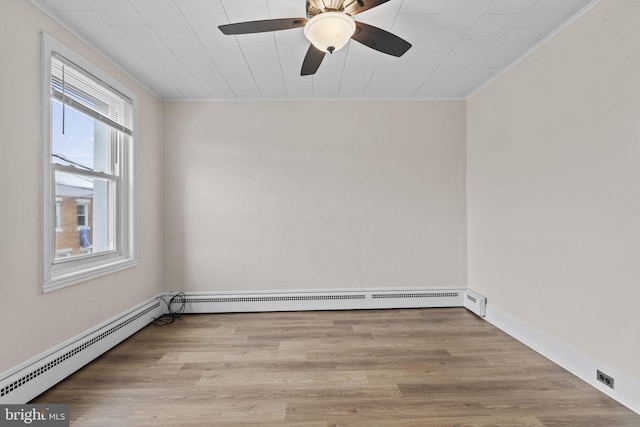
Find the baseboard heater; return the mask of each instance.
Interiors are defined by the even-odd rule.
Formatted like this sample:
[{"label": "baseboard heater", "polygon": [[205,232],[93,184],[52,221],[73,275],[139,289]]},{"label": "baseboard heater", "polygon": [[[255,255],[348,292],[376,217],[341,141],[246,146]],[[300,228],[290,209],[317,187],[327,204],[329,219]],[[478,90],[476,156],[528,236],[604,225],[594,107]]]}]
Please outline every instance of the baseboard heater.
[{"label": "baseboard heater", "polygon": [[414,290],[402,291],[394,290],[392,291],[360,291],[312,292],[296,292],[260,294],[229,294],[185,293],[185,313],[212,313],[280,311],[331,310],[375,309],[396,308],[463,307],[464,290],[440,290],[418,291]]},{"label": "baseboard heater", "polygon": [[477,315],[481,317],[485,317],[486,313],[486,297],[468,289],[464,291],[464,307]]},{"label": "baseboard heater", "polygon": [[[255,293],[184,293],[185,313],[212,313],[319,310],[342,310],[408,308],[467,307],[467,289],[379,289],[372,290],[298,291]],[[31,400],[152,322],[156,318],[167,312],[167,306],[161,302],[174,292],[152,298],[109,320],[5,372],[0,374],[0,404],[23,404]]]},{"label": "baseboard heater", "polygon": [[82,334],[71,339],[0,375],[0,404],[24,404],[48,389],[152,322],[155,317],[161,316],[163,308],[156,297],[137,306]]}]

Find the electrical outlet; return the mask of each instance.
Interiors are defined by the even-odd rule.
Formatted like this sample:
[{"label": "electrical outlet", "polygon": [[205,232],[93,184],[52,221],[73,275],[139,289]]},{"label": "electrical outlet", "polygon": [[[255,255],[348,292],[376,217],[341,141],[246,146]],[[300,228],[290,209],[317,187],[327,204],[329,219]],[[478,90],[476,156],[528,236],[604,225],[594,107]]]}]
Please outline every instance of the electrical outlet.
[{"label": "electrical outlet", "polygon": [[614,387],[614,380],[612,376],[607,375],[599,370],[597,370],[597,380],[609,387],[613,389]]}]

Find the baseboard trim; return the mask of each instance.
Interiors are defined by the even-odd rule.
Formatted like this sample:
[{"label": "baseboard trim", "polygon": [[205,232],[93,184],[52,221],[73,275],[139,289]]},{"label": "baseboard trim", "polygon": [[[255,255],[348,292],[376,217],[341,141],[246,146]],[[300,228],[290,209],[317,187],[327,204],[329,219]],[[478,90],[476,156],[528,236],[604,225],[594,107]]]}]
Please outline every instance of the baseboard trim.
[{"label": "baseboard trim", "polygon": [[352,290],[354,289],[334,290],[300,291],[245,292],[235,293],[222,292],[202,293],[185,293],[185,313],[263,312],[272,311],[307,311],[403,308],[458,307],[463,307],[464,289],[386,289]]},{"label": "baseboard trim", "polygon": [[[487,305],[485,319],[490,323],[563,368],[633,411],[640,414],[640,381],[626,375],[566,344],[522,322],[510,315],[490,305]],[[611,389],[596,380],[596,370],[603,371],[615,378],[615,389]]]},{"label": "baseboard trim", "polygon": [[154,297],[53,348],[48,350],[0,375],[0,404],[24,404],[31,400],[124,340],[137,332],[163,313],[163,309],[158,298]]},{"label": "baseboard trim", "polygon": [[[168,311],[166,305],[160,301],[174,293],[163,293],[136,306],[0,374],[0,404],[25,404],[137,332]],[[333,310],[399,308],[463,307],[464,289],[385,288],[364,291],[355,289],[336,290],[302,291],[186,293],[185,313],[210,313],[276,311]]]},{"label": "baseboard trim", "polygon": [[[303,291],[243,292],[185,292],[185,313],[207,313],[333,310],[456,307],[465,307],[466,289],[385,288],[364,290],[355,289]],[[24,404],[48,389],[138,331],[166,312],[166,305],[161,304],[160,298],[170,296],[166,293],[150,299],[71,339],[5,372],[0,375],[0,404]],[[640,414],[640,382],[525,324],[508,314],[488,304],[484,319],[635,412]],[[610,389],[596,380],[596,372],[598,368],[615,378],[615,389]]]}]

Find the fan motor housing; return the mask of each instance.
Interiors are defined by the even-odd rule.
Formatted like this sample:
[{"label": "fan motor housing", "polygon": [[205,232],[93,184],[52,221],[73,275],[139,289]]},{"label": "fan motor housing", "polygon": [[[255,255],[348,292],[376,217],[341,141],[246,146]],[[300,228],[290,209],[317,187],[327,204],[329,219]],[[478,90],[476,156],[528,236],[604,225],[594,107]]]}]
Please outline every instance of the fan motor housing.
[{"label": "fan motor housing", "polygon": [[345,8],[345,2],[348,4],[354,3],[358,4],[357,0],[306,0],[306,14],[309,19],[319,14],[330,11],[335,12],[342,12],[346,13]]}]

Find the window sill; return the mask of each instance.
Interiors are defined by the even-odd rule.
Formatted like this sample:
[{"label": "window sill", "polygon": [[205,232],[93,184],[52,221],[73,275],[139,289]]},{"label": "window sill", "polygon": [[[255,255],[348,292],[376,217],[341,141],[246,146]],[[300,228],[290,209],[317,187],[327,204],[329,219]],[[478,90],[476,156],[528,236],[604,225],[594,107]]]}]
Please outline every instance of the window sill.
[{"label": "window sill", "polygon": [[126,258],[124,259],[118,259],[105,263],[101,263],[95,266],[86,266],[81,269],[69,269],[69,271],[63,270],[56,272],[56,276],[43,282],[43,293],[47,293],[56,290],[84,282],[120,271],[137,266],[138,262],[138,258]]}]

